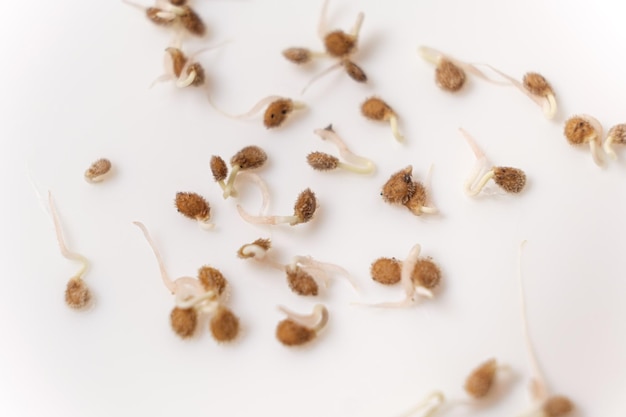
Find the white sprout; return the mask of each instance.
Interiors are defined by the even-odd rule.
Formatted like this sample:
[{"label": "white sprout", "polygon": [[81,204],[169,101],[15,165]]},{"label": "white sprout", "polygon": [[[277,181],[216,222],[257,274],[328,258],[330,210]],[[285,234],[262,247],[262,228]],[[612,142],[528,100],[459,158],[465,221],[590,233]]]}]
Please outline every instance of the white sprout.
[{"label": "white sprout", "polygon": [[298,324],[311,329],[317,332],[324,328],[328,321],[328,310],[323,304],[316,304],[311,314],[299,314],[283,306],[278,306],[279,311],[283,313],[291,320]]},{"label": "white sprout", "polygon": [[468,196],[474,197],[480,193],[488,182],[493,179],[498,186],[508,193],[518,193],[522,191],[526,184],[526,175],[520,168],[494,166],[485,173],[482,173],[486,170],[487,164],[487,160],[484,153],[479,147],[471,135],[463,129],[459,127],[459,131],[464,137],[471,148],[476,158],[476,162],[474,167],[464,186],[465,192]]},{"label": "white sprout", "polygon": [[618,124],[610,129],[606,138],[603,145],[603,148],[605,152],[611,159],[616,160],[617,156],[616,152],[612,148],[613,144],[622,144],[626,143],[626,124]]},{"label": "white sprout", "polygon": [[70,251],[67,247],[64,238],[61,223],[54,204],[52,194],[49,190],[48,195],[48,201],[52,218],[54,225],[57,240],[62,256],[69,260],[72,260],[80,263],[80,268],[69,280],[81,280],[89,266],[89,261],[83,255]]},{"label": "white sprout", "polygon": [[414,416],[418,412],[424,410],[423,414],[421,414],[421,417],[431,417],[441,410],[446,401],[445,395],[439,391],[434,391],[428,395],[420,402],[416,405],[410,410],[397,417],[407,417]]},{"label": "white sprout", "polygon": [[465,71],[493,84],[502,85],[508,85],[508,82],[502,82],[492,79],[480,70],[476,65],[462,61],[445,54],[442,52],[432,48],[424,46],[420,46],[417,51],[423,59],[433,64],[438,65],[443,61],[448,61]]},{"label": "white sprout", "polygon": [[373,161],[367,158],[362,157],[355,154],[349,149],[343,140],[334,130],[332,124],[323,129],[317,129],[313,132],[321,138],[321,139],[330,141],[337,147],[342,158],[349,162],[350,164],[339,162],[338,166],[357,173],[369,174],[375,171],[375,165]]},{"label": "white sprout", "polygon": [[[167,289],[174,295],[176,296],[176,303],[182,303],[194,297],[210,296],[205,294],[206,292],[199,280],[188,276],[180,277],[175,280],[171,279],[168,273],[159,251],[156,246],[145,225],[137,220],[133,222],[143,233],[145,238],[152,250],[157,261],[161,275],[162,280]],[[215,297],[214,292],[212,297]]]},{"label": "white sprout", "polygon": [[561,395],[552,395],[548,388],[545,377],[539,364],[530,333],[528,324],[522,272],[522,254],[524,245],[527,240],[523,240],[520,244],[518,258],[518,279],[520,295],[520,308],[523,332],[527,353],[531,369],[531,378],[529,389],[533,403],[534,403],[529,410],[519,417],[560,417],[565,415],[574,409],[574,405],[570,399]]}]

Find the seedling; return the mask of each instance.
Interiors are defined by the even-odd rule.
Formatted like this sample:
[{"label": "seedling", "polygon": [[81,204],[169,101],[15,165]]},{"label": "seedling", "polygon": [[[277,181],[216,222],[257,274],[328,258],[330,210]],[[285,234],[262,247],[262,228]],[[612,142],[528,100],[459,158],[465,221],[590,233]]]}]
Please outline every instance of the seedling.
[{"label": "seedling", "polygon": [[429,198],[429,191],[425,185],[418,181],[415,181],[412,176],[412,166],[410,165],[405,168],[393,174],[384,185],[380,194],[385,202],[392,204],[403,205],[415,215],[428,214],[435,214],[439,211],[430,205]]},{"label": "seedling", "polygon": [[370,97],[363,102],[361,106],[361,112],[367,119],[377,121],[389,122],[393,134],[396,140],[400,142],[404,141],[404,136],[399,132],[398,125],[398,118],[395,112],[388,104],[378,97]]},{"label": "seedling", "polygon": [[619,124],[614,126],[609,130],[608,135],[603,145],[603,148],[606,154],[611,158],[615,160],[617,159],[617,155],[612,148],[613,144],[618,144],[622,145],[626,144],[626,124]]},{"label": "seedling", "polygon": [[58,243],[62,256],[67,259],[79,262],[81,266],[77,273],[70,278],[67,284],[65,294],[65,301],[68,306],[74,309],[82,309],[90,305],[93,298],[91,293],[84,281],[83,277],[89,265],[89,261],[82,255],[71,251],[67,248],[64,238],[61,223],[55,207],[51,191],[48,194],[48,201]]},{"label": "seedling", "polygon": [[193,35],[202,36],[206,33],[206,26],[198,14],[189,6],[184,1],[176,0],[167,1],[161,0],[157,0],[154,7],[145,7],[133,2],[129,0],[121,0],[125,3],[143,11],[148,19],[159,26],[173,27],[179,31],[182,29]]},{"label": "seedling", "polygon": [[261,224],[274,225],[286,223],[292,226],[309,222],[313,217],[317,209],[317,202],[315,194],[308,188],[300,193],[294,205],[294,214],[290,216],[280,216],[276,215],[272,216],[263,216],[265,215],[254,216],[245,211],[239,204],[237,208],[241,217],[247,222],[255,224]]},{"label": "seedling", "polygon": [[330,274],[336,274],[344,276],[356,290],[356,285],[353,280],[348,271],[338,265],[318,261],[309,256],[294,256],[290,264],[282,264],[268,254],[271,248],[271,241],[268,239],[258,239],[253,242],[242,246],[238,251],[238,256],[243,259],[253,259],[258,262],[269,266],[275,269],[285,272],[288,284],[291,290],[299,295],[308,296],[317,296],[319,292],[320,282],[324,288],[328,287],[330,279]]},{"label": "seedling", "polygon": [[110,175],[112,166],[111,162],[107,159],[101,158],[92,163],[89,168],[85,171],[84,176],[86,181],[90,183],[97,183],[102,181]]},{"label": "seedling", "polygon": [[476,163],[472,172],[466,181],[464,187],[465,193],[469,196],[473,197],[479,194],[483,189],[489,180],[493,180],[503,190],[508,193],[516,194],[521,192],[524,188],[526,184],[526,176],[523,170],[517,168],[496,166],[491,168],[485,172],[488,162],[484,153],[478,146],[476,142],[468,132],[460,127],[459,131],[472,149],[476,158]]},{"label": "seedling", "polygon": [[177,88],[196,87],[203,87],[207,89],[205,72],[203,66],[197,61],[197,57],[204,52],[221,47],[224,43],[200,49],[188,56],[182,51],[181,41],[177,40],[169,47],[165,49],[164,61],[164,74],[156,78],[151,85],[151,87],[158,83],[163,82],[174,81]]},{"label": "seedling", "polygon": [[199,194],[191,192],[177,192],[175,200],[175,204],[178,211],[180,213],[186,217],[197,221],[202,228],[207,230],[212,229],[215,225],[209,221],[211,212],[209,203],[201,196]]},{"label": "seedling", "polygon": [[249,119],[257,114],[265,108],[263,119],[264,126],[268,129],[276,128],[282,125],[293,112],[297,110],[301,110],[306,108],[306,104],[299,101],[294,101],[288,98],[275,95],[271,95],[262,99],[253,106],[248,112],[238,115],[233,115],[220,110],[216,105],[211,102],[214,108],[227,117],[235,119]]},{"label": "seedling", "polygon": [[337,62],[313,77],[300,93],[304,94],[309,87],[324,76],[339,68],[343,68],[352,79],[358,82],[367,82],[367,75],[357,64],[353,62],[353,57],[357,51],[360,30],[364,19],[364,13],[359,13],[353,27],[349,33],[339,30],[335,30],[328,32],[326,28],[326,13],[329,0],[325,0],[322,9],[318,26],[318,34],[324,45],[325,52],[315,52],[306,48],[298,47],[289,48],[283,51],[283,56],[288,60],[296,64],[301,65],[311,62],[314,58],[327,57],[337,59]]},{"label": "seedling", "polygon": [[507,80],[515,87],[521,91],[534,101],[537,105],[543,109],[544,115],[547,119],[553,119],[557,111],[557,105],[554,92],[551,86],[545,78],[541,74],[534,72],[529,72],[524,75],[522,82],[521,82],[497,69],[489,65],[486,65],[487,67]]},{"label": "seedling", "polygon": [[[433,290],[437,288],[441,280],[441,272],[439,267],[430,257],[424,258],[419,256],[421,251],[421,246],[417,244],[412,247],[407,257],[397,266],[400,267],[400,281],[405,292],[405,298],[397,302],[387,302],[370,305],[376,307],[408,307],[413,305],[417,302],[418,298],[434,298]],[[381,258],[373,263],[371,270],[372,277],[379,282],[392,284],[397,281],[397,274],[394,270],[396,267],[393,259],[388,261],[388,258]]]},{"label": "seedling", "polygon": [[496,371],[504,366],[498,365],[495,359],[489,359],[473,370],[468,376],[465,381],[464,388],[465,392],[470,396],[470,400],[464,399],[448,400],[442,391],[435,391],[431,393],[409,411],[403,414],[402,417],[409,417],[420,411],[424,410],[422,417],[431,417],[443,411],[445,408],[450,409],[457,406],[468,405],[474,405],[478,401],[488,396],[495,382]]},{"label": "seedling", "polygon": [[531,379],[529,387],[530,392],[533,402],[531,409],[524,413],[521,417],[561,417],[567,415],[575,408],[574,404],[568,397],[561,395],[555,395],[550,393],[533,345],[528,324],[522,272],[522,257],[523,247],[526,241],[522,241],[519,248],[518,271],[518,277],[520,296],[520,305],[522,324],[527,353],[530,362],[531,372]]},{"label": "seedling", "polygon": [[601,138],[602,138],[603,130],[601,125],[598,120],[591,116],[587,115],[579,115],[570,118],[565,122],[564,133],[565,137],[571,145],[582,145],[588,142],[594,162],[599,166],[603,166],[604,162],[600,152]]},{"label": "seedling", "polygon": [[338,169],[342,169],[361,174],[369,174],[373,172],[375,168],[373,161],[363,157],[358,156],[351,152],[345,143],[337,133],[333,129],[332,124],[323,129],[317,129],[313,132],[324,140],[330,140],[338,149],[342,158],[349,162],[345,163],[336,157],[322,152],[312,152],[307,157],[308,164],[316,170],[323,171]]},{"label": "seedling", "polygon": [[303,345],[315,339],[320,331],[326,326],[329,317],[327,308],[320,304],[316,304],[313,309],[312,313],[308,315],[302,315],[294,312],[280,305],[278,309],[288,317],[279,323],[276,329],[276,337],[284,346],[298,346]]},{"label": "seedling", "polygon": [[499,82],[491,79],[481,71],[475,65],[459,60],[430,47],[422,46],[417,49],[422,58],[436,66],[435,80],[438,86],[442,89],[449,92],[457,92],[465,85],[467,72],[493,84],[506,85],[509,83]]},{"label": "seedling", "polygon": [[198,270],[198,279],[186,276],[180,277],[174,280],[170,278],[160,254],[146,227],[140,222],[135,221],[134,224],[139,227],[152,250],[159,266],[162,280],[167,289],[175,296],[175,306],[170,315],[170,324],[174,332],[183,339],[189,338],[195,334],[200,315],[206,314],[211,316],[210,329],[214,338],[220,342],[233,340],[238,332],[238,318],[227,308],[223,304],[227,290],[228,283],[219,270],[208,266],[204,266]]},{"label": "seedling", "polygon": [[230,160],[231,170],[230,174],[226,183],[223,182],[227,171],[224,161],[218,157],[212,157],[211,162],[211,167],[214,178],[223,189],[223,198],[237,195],[234,189],[234,183],[237,175],[240,171],[256,169],[262,167],[267,160],[267,155],[259,146],[246,146],[236,153]]}]

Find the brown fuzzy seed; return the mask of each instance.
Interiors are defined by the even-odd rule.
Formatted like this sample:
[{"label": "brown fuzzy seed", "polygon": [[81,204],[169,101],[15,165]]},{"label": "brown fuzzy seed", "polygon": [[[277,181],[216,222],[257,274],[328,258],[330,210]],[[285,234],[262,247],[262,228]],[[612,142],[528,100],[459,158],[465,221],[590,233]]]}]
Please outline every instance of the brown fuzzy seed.
[{"label": "brown fuzzy seed", "polygon": [[187,2],[187,0],[169,0],[170,4],[177,6],[182,6],[186,4]]},{"label": "brown fuzzy seed", "polygon": [[260,147],[256,146],[246,146],[236,153],[230,160],[231,166],[239,166],[241,170],[254,169],[258,168],[264,165],[267,160],[267,155]]},{"label": "brown fuzzy seed", "polygon": [[570,399],[564,396],[557,395],[551,397],[547,399],[542,408],[544,412],[547,417],[560,417],[565,415],[569,413],[574,409],[574,405]]},{"label": "brown fuzzy seed", "polygon": [[99,177],[108,173],[112,166],[111,162],[105,158],[101,158],[91,164],[89,168],[85,171],[84,175],[87,180],[94,181]]},{"label": "brown fuzzy seed", "polygon": [[361,104],[361,111],[363,115],[367,118],[371,120],[382,121],[388,121],[390,117],[394,115],[392,108],[385,102],[381,99],[376,97],[371,97]]},{"label": "brown fuzzy seed", "polygon": [[303,48],[288,48],[282,52],[283,56],[288,60],[294,63],[298,64],[302,64],[310,62],[312,57],[310,50]]},{"label": "brown fuzzy seed", "polygon": [[187,58],[181,50],[177,48],[173,47],[169,47],[165,50],[170,56],[172,60],[173,70],[175,76],[180,77],[183,68],[187,60]]},{"label": "brown fuzzy seed", "polygon": [[294,205],[294,214],[298,219],[298,223],[305,223],[311,220],[317,208],[317,203],[315,194],[308,188],[300,193]]},{"label": "brown fuzzy seed", "polygon": [[411,279],[415,284],[428,289],[433,289],[439,285],[441,278],[441,272],[438,266],[429,258],[424,258],[417,261],[412,272]]},{"label": "brown fuzzy seed", "polygon": [[291,290],[299,295],[306,296],[317,296],[319,287],[317,283],[312,276],[303,270],[299,267],[294,267],[296,268],[291,268],[286,271],[287,279],[289,286]]},{"label": "brown fuzzy seed", "polygon": [[202,285],[206,291],[214,291],[218,296],[223,294],[227,287],[228,283],[221,272],[217,269],[209,266],[202,266],[198,272],[198,278]]},{"label": "brown fuzzy seed", "polygon": [[356,46],[356,39],[352,36],[340,30],[336,30],[326,35],[324,39],[324,43],[327,53],[333,57],[344,57],[349,55],[355,50]]},{"label": "brown fuzzy seed", "polygon": [[597,133],[593,127],[590,122],[579,116],[576,116],[571,118],[566,121],[564,130],[564,134],[569,143],[574,145],[578,145],[590,140],[591,136]]},{"label": "brown fuzzy seed", "polygon": [[196,330],[198,319],[198,315],[195,309],[191,308],[184,309],[176,307],[171,311],[170,318],[170,323],[172,328],[177,335],[184,339],[192,336]]},{"label": "brown fuzzy seed", "polygon": [[186,71],[186,75],[190,75],[192,73],[190,72],[195,72],[195,77],[191,84],[193,86],[199,86],[204,84],[205,80],[205,73],[203,67],[198,63],[194,63],[189,66],[188,67]]},{"label": "brown fuzzy seed", "polygon": [[435,79],[438,86],[445,91],[455,92],[461,89],[465,83],[466,77],[465,72],[459,67],[448,60],[442,59],[437,66],[435,74]]},{"label": "brown fuzzy seed", "polygon": [[200,17],[193,9],[186,5],[181,7],[185,10],[180,17],[180,21],[183,26],[191,33],[198,36],[203,36],[206,31],[206,27],[204,23]]},{"label": "brown fuzzy seed", "polygon": [[220,342],[229,342],[235,339],[239,332],[239,318],[229,309],[223,306],[220,306],[215,314],[211,317],[210,324],[210,329],[214,339]]},{"label": "brown fuzzy seed", "polygon": [[526,182],[526,176],[523,170],[510,167],[493,167],[494,175],[494,182],[498,185],[505,191],[509,193],[519,193],[524,189]]},{"label": "brown fuzzy seed", "polygon": [[210,207],[207,201],[203,197],[196,193],[190,192],[177,192],[175,200],[175,204],[178,212],[189,218],[197,220],[208,220],[210,216]]},{"label": "brown fuzzy seed", "polygon": [[87,286],[81,278],[73,278],[68,281],[65,292],[65,301],[68,306],[75,309],[79,309],[83,308],[87,306],[91,299],[91,293]]},{"label": "brown fuzzy seed", "polygon": [[224,160],[219,156],[213,155],[210,160],[210,168],[212,172],[213,177],[216,182],[225,180],[228,174],[228,168]]},{"label": "brown fuzzy seed", "polygon": [[307,161],[310,166],[316,170],[323,171],[333,170],[337,168],[340,160],[336,157],[326,153],[320,152],[311,152],[307,157]]},{"label": "brown fuzzy seed", "polygon": [[[266,239],[260,238],[251,243],[253,244],[251,245],[256,245],[267,251],[271,248],[271,239]],[[238,250],[237,254],[239,258],[243,258],[244,259],[254,257],[254,255],[252,254],[245,254],[243,253],[243,249],[249,245],[244,245]]]},{"label": "brown fuzzy seed", "polygon": [[293,105],[293,101],[289,99],[280,99],[271,103],[267,108],[264,114],[264,124],[266,128],[273,128],[278,127],[285,121],[287,117],[294,109]]},{"label": "brown fuzzy seed", "polygon": [[373,280],[385,285],[390,285],[398,283],[401,279],[401,262],[394,258],[380,258],[373,262],[370,268],[370,273]]},{"label": "brown fuzzy seed", "polygon": [[486,396],[489,392],[494,383],[497,366],[496,360],[492,358],[481,364],[480,366],[473,370],[467,378],[465,382],[464,388],[467,393],[474,398],[481,398]]},{"label": "brown fuzzy seed", "polygon": [[407,204],[415,193],[416,182],[413,181],[412,176],[412,166],[409,166],[393,174],[384,185],[382,189],[381,196],[385,202],[393,204]]},{"label": "brown fuzzy seed", "polygon": [[150,7],[146,9],[146,15],[149,20],[158,25],[167,26],[169,26],[173,24],[175,20],[173,19],[165,19],[159,16],[158,14],[162,12],[163,12],[163,10],[159,8],[154,7]]},{"label": "brown fuzzy seed", "polygon": [[367,76],[363,70],[359,66],[353,62],[349,60],[344,60],[343,63],[345,69],[348,75],[354,80],[358,82],[367,82]]},{"label": "brown fuzzy seed", "polygon": [[626,124],[619,124],[617,125],[612,127],[608,132],[608,136],[612,137],[614,143],[622,144],[626,144]]},{"label": "brown fuzzy seed", "polygon": [[523,80],[523,85],[530,93],[541,97],[545,97],[549,94],[553,94],[552,88],[545,78],[541,74],[530,72],[525,74]]},{"label": "brown fuzzy seed", "polygon": [[417,215],[421,215],[421,208],[426,205],[427,197],[427,192],[425,186],[421,183],[417,181],[413,181],[412,185],[414,190],[413,194],[406,203],[403,203],[411,212]]},{"label": "brown fuzzy seed", "polygon": [[313,340],[316,336],[316,332],[313,330],[303,326],[289,319],[284,319],[278,325],[276,331],[276,338],[283,344],[287,346],[295,346],[302,345]]}]

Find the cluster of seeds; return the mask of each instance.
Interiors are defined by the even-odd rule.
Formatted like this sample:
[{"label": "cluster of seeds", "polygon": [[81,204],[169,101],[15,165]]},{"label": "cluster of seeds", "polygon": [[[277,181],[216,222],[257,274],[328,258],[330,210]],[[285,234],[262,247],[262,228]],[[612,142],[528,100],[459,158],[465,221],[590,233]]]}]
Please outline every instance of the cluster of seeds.
[{"label": "cluster of seeds", "polygon": [[360,30],[364,19],[364,13],[359,13],[353,27],[349,33],[342,30],[337,30],[327,31],[326,26],[326,15],[328,0],[325,0],[324,3],[318,26],[318,34],[324,45],[325,52],[314,52],[307,48],[299,47],[292,47],[284,50],[283,55],[286,59],[298,65],[311,63],[315,58],[328,57],[339,61],[316,76],[302,89],[302,94],[316,81],[325,75],[336,69],[343,68],[348,75],[354,80],[358,82],[363,83],[367,81],[367,76],[361,67],[354,63],[353,57],[357,51]]},{"label": "cluster of seeds", "polygon": [[[133,223],[141,229],[157,260],[164,285],[174,296],[174,307],[170,314],[170,324],[173,331],[183,339],[193,337],[204,316],[209,318],[209,329],[216,342],[234,341],[240,332],[240,320],[227,306],[230,284],[218,269],[207,265],[200,267],[196,277],[170,278],[155,244],[146,227],[140,222]],[[247,222],[268,225],[286,223],[292,226],[312,221],[318,207],[316,195],[308,187],[299,194],[294,205],[293,215],[269,216],[264,213],[270,201],[264,180],[251,171],[263,167],[268,157],[263,149],[253,145],[244,147],[230,159],[230,169],[220,156],[212,155],[210,162],[211,173],[222,190],[222,198],[237,197],[236,179],[245,176],[259,186],[263,195],[261,214],[254,217],[237,204],[240,216]],[[160,1],[153,7],[146,8],[123,0],[143,10],[151,22],[175,30],[175,45],[166,49],[166,73],[156,81],[174,80],[179,88],[205,85],[205,71],[195,58],[207,48],[186,56],[180,45],[185,34],[203,36],[207,29],[198,14],[183,0]],[[547,118],[553,118],[557,110],[554,90],[539,73],[527,73],[521,82],[488,65],[489,70],[498,74],[504,81],[491,78],[475,64],[464,62],[427,47],[418,50],[424,58],[436,65],[436,83],[443,91],[456,92],[463,88],[470,74],[494,84],[517,87],[542,107]],[[430,257],[420,257],[421,245],[414,245],[404,260],[380,257],[371,264],[370,271],[373,280],[385,285],[401,284],[406,296],[402,301],[374,304],[378,307],[403,307],[413,305],[419,297],[432,298],[441,281],[441,269]],[[269,266],[285,273],[289,288],[298,295],[314,297],[322,294],[333,275],[342,275],[356,288],[356,284],[349,273],[341,266],[316,260],[309,256],[294,256],[290,263],[281,263],[272,257],[270,239],[260,238],[239,248],[236,256]],[[289,60],[297,64],[306,64],[319,57],[330,57],[339,61],[314,78],[305,88],[333,69],[343,68],[350,77],[359,82],[367,81],[366,73],[353,61],[364,16],[361,12],[349,34],[341,30],[325,31],[326,0],[318,29],[326,52],[319,53],[305,48],[289,48],[282,53]],[[465,184],[465,192],[471,196],[477,196],[491,179],[507,193],[519,194],[526,186],[526,174],[519,168],[488,165],[485,155],[468,132],[460,129],[476,156],[476,166]],[[380,192],[384,202],[405,207],[416,216],[438,213],[431,201],[428,186],[413,178],[413,167],[409,165],[391,175]],[[570,118],[565,125],[565,136],[571,144],[589,144],[596,163],[601,163],[600,150],[615,158],[612,144],[626,144],[626,124],[614,125],[601,147],[602,128],[595,118],[583,115]],[[325,327],[329,318],[328,307],[316,303],[311,314],[298,314],[284,307],[278,307],[287,317],[276,326],[276,339],[285,346],[297,346],[312,342]],[[307,157],[308,164],[319,172],[341,168],[368,175],[376,169],[374,161],[354,154],[331,126],[314,131],[321,139],[333,142],[344,161],[324,152],[312,152]],[[89,263],[84,257],[67,249],[51,194],[49,203],[61,252],[66,258],[80,262],[82,268],[68,281],[65,298],[71,308],[85,308],[92,300],[92,295],[82,279]],[[280,96],[270,96],[260,100],[249,112],[233,118],[250,118],[264,109],[263,123],[267,129],[281,126],[294,111],[305,107],[304,103]],[[548,394],[542,377],[535,371],[533,382],[535,400],[541,405],[530,412],[534,415],[549,417],[564,416],[575,407],[567,397]],[[473,401],[487,397],[493,388],[500,365],[491,358],[470,373],[463,388]],[[175,200],[176,209],[183,215],[198,222],[203,228],[210,228],[211,207],[205,198],[194,192],[177,192]],[[402,141],[396,112],[381,98],[371,96],[361,104],[361,113],[369,120],[388,122],[396,139]],[[445,404],[462,404],[463,400],[449,402],[440,391],[434,391],[410,412],[426,410],[426,415],[433,416]],[[111,171],[111,162],[100,158],[84,174],[88,182],[101,182]],[[536,362],[531,350],[532,362]]]}]

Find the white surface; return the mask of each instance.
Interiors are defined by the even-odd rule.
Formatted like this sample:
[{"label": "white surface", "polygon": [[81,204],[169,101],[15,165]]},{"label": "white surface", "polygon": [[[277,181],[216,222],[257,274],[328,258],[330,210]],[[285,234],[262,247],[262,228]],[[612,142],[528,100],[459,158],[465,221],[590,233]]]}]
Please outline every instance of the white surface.
[{"label": "white surface", "polygon": [[[516,415],[527,409],[529,368],[523,344],[516,276],[518,244],[528,239],[523,261],[531,332],[551,388],[574,399],[578,415],[623,416],[626,412],[626,309],[623,253],[626,243],[625,150],[619,150],[620,161],[598,170],[586,149],[572,149],[562,136],[563,120],[575,113],[594,114],[607,128],[624,120],[623,40],[626,34],[617,2],[386,1],[330,1],[329,27],[349,29],[359,11],[366,12],[357,61],[372,81],[364,87],[337,73],[317,82],[302,99],[311,107],[277,131],[265,131],[258,118],[243,122],[226,119],[211,109],[200,91],[180,91],[170,84],[147,88],[161,72],[162,53],[171,34],[152,25],[136,10],[117,1],[93,2],[58,0],[54,2],[12,2],[5,8],[1,106],[3,151],[0,166],[5,197],[0,209],[3,289],[0,293],[0,416],[233,415],[396,417],[435,388],[460,398],[465,375],[491,355],[512,366],[513,376],[495,403],[479,411],[484,416]],[[279,51],[290,46],[320,47],[316,32],[320,1],[195,1],[210,30],[208,38],[188,43],[189,50],[231,39],[231,44],[201,57],[218,103],[229,112],[243,112],[264,95],[279,94],[295,98],[311,76],[329,63],[303,70],[285,61]],[[167,322],[173,299],[160,281],[156,263],[134,220],[142,220],[154,236],[172,276],[191,275],[204,263],[219,267],[232,284],[232,305],[246,331],[236,345],[216,345],[205,329],[191,341],[178,340]],[[308,185],[317,193],[321,207],[315,222],[297,227],[258,228],[240,221],[233,200],[223,201],[207,167],[211,154],[229,157],[249,143],[267,150],[270,164],[259,172],[267,181],[273,197],[269,212],[288,215],[297,194]],[[433,82],[434,68],[416,56],[417,45],[429,45],[464,60],[489,63],[514,76],[536,69],[550,79],[561,107],[555,122],[546,121],[537,107],[519,92],[471,79],[465,91],[455,96],[440,91]],[[369,264],[379,256],[404,257],[416,242],[443,267],[445,281],[435,300],[404,311],[354,307],[351,302],[401,299],[401,288],[382,288],[369,279]],[[235,258],[236,248],[261,236],[272,237],[279,258],[305,254],[347,267],[361,283],[360,295],[339,279],[316,301],[291,294],[281,274]],[[521,195],[468,199],[461,186],[473,163],[472,153],[455,129],[462,126],[472,133],[494,163],[521,167],[529,174],[529,188]],[[60,256],[48,215],[42,210],[28,179],[28,169],[40,191],[53,190],[69,246],[93,260],[85,279],[98,301],[88,313],[71,312],[63,303],[63,290],[77,266]],[[441,216],[419,218],[382,202],[377,193],[390,174],[412,163],[415,176],[422,179],[433,163],[433,195]],[[331,122],[356,153],[374,158],[379,170],[371,177],[312,171],[303,160],[313,150],[336,152],[311,132]],[[319,300],[329,306],[330,325],[315,343],[304,349],[287,349],[274,340],[274,328],[280,319],[277,303],[305,313]],[[198,191],[211,202],[217,229],[207,233],[177,213],[172,203],[176,191]],[[359,113],[359,103],[376,93],[396,108],[407,142],[396,144],[386,126],[365,121]],[[83,171],[98,157],[109,157],[117,175],[95,187],[82,180]],[[253,212],[260,202],[256,191],[247,191],[243,204]]]}]

